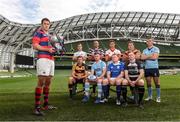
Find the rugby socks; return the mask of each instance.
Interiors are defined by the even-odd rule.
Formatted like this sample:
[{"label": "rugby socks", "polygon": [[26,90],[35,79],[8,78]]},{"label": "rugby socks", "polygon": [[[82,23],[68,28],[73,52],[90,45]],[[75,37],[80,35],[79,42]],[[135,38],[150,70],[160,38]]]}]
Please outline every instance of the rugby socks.
[{"label": "rugby socks", "polygon": [[108,93],[107,89],[108,91],[108,85],[103,85],[102,87],[104,95],[104,99],[105,97],[107,100],[108,95],[107,91]]},{"label": "rugby socks", "polygon": [[122,91],[122,95],[125,102],[127,102],[127,86],[126,85],[122,85],[121,89]]},{"label": "rugby socks", "polygon": [[69,92],[70,98],[72,98],[72,90],[73,84],[68,84]]},{"label": "rugby socks", "polygon": [[89,92],[90,88],[89,87],[90,85],[87,81],[85,84],[85,96],[89,97]]},{"label": "rugby socks", "polygon": [[152,89],[151,85],[148,85],[148,97],[152,98]]},{"label": "rugby socks", "polygon": [[40,101],[42,92],[42,88],[38,88],[38,86],[35,90],[35,107],[36,109],[40,109],[40,103],[41,105]]},{"label": "rugby socks", "polygon": [[93,93],[96,93],[96,85],[93,85]]},{"label": "rugby socks", "polygon": [[98,98],[101,98],[102,92],[102,84],[100,83],[97,84],[98,88]]},{"label": "rugby socks", "polygon": [[156,85],[157,98],[160,98],[160,85]]},{"label": "rugby socks", "polygon": [[144,86],[138,86],[138,90],[139,98],[138,104],[141,104],[144,94],[145,90]]},{"label": "rugby socks", "polygon": [[108,83],[107,88],[107,97],[109,97],[110,89],[110,85]]},{"label": "rugby socks", "polygon": [[120,100],[121,91],[121,87],[122,86],[118,85],[116,87],[117,99]]},{"label": "rugby socks", "polygon": [[134,87],[130,86],[130,90],[133,97],[134,95],[134,91],[135,91]]},{"label": "rugby socks", "polygon": [[48,101],[49,93],[49,87],[45,87],[43,88],[44,100],[44,107],[48,105]]}]

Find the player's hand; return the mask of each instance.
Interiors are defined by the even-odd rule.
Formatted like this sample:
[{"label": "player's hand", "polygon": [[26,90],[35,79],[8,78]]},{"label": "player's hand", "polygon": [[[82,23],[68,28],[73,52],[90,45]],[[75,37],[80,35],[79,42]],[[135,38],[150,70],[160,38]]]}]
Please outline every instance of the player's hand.
[{"label": "player's hand", "polygon": [[77,77],[77,79],[81,79],[82,78],[79,74]]},{"label": "player's hand", "polygon": [[132,81],[131,84],[132,87],[134,87],[136,83],[135,81]]},{"label": "player's hand", "polygon": [[108,78],[107,78],[109,82],[110,80],[109,76]]},{"label": "player's hand", "polygon": [[48,48],[48,52],[50,53],[54,53],[55,52],[55,48]]}]

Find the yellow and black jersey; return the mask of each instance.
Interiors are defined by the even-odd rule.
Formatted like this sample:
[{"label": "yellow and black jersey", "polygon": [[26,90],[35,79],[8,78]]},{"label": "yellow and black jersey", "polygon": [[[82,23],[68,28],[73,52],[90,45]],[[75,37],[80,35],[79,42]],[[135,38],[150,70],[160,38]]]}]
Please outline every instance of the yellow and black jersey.
[{"label": "yellow and black jersey", "polygon": [[75,71],[75,75],[78,76],[85,76],[86,74],[87,68],[85,64],[83,63],[82,65],[78,65],[78,63],[75,63],[72,68],[72,71]]}]

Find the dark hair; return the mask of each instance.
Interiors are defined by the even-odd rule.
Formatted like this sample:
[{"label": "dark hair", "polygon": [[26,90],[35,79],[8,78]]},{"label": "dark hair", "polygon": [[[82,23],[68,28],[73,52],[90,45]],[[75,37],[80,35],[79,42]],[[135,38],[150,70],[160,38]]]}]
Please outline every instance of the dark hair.
[{"label": "dark hair", "polygon": [[48,18],[44,18],[41,20],[41,24],[43,24],[44,21],[48,21],[50,24],[50,20]]},{"label": "dark hair", "polygon": [[98,51],[93,54],[95,55],[100,55],[100,52]]},{"label": "dark hair", "polygon": [[94,40],[93,43],[96,42],[100,43],[99,42],[99,40]]},{"label": "dark hair", "polygon": [[128,42],[128,46],[131,42],[134,46],[134,42],[133,41],[129,39]]},{"label": "dark hair", "polygon": [[110,38],[109,43],[114,42],[115,44],[115,42],[112,38],[111,40]]}]

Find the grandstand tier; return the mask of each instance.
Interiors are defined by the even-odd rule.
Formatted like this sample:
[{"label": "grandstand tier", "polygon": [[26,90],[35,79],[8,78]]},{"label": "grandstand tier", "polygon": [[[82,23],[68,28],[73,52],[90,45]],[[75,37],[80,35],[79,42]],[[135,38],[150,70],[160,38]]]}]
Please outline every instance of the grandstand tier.
[{"label": "grandstand tier", "polygon": [[[56,21],[51,22],[50,32],[56,32],[58,36],[63,36],[65,39],[66,48],[68,52],[73,52],[77,49],[75,48],[77,42],[82,42],[84,47],[85,52],[92,46],[92,41],[98,39],[102,48],[106,50],[108,47],[108,39],[115,39],[117,44],[117,48],[122,51],[126,50],[127,39],[131,39],[136,42],[136,47],[142,51],[145,47],[145,42],[146,38],[150,36],[154,38],[157,45],[160,48],[161,52],[162,59],[169,59],[166,61],[172,60],[176,62],[180,61],[176,58],[179,58],[180,51],[179,47],[180,45],[179,22],[180,18],[180,14],[159,13],[147,12],[103,12],[97,13],[84,14],[70,17],[62,20]],[[31,42],[32,36],[36,29],[40,28],[40,24],[23,24],[11,21],[7,19],[0,15],[0,69],[12,69],[18,66],[14,66],[15,56],[17,54],[19,54],[34,57],[34,51],[32,48]]]}]

